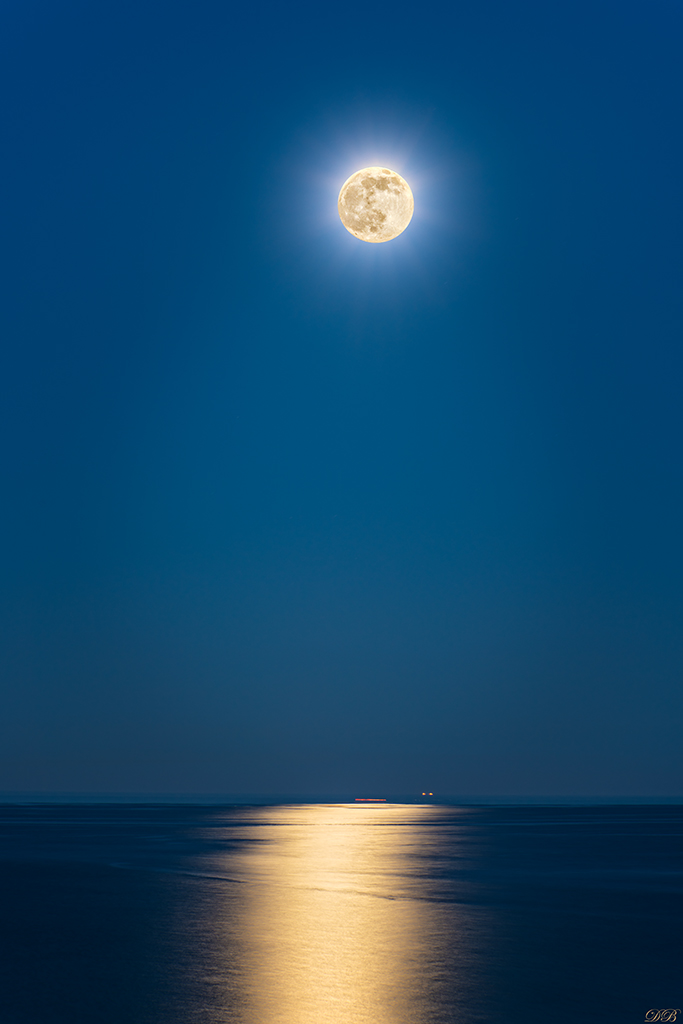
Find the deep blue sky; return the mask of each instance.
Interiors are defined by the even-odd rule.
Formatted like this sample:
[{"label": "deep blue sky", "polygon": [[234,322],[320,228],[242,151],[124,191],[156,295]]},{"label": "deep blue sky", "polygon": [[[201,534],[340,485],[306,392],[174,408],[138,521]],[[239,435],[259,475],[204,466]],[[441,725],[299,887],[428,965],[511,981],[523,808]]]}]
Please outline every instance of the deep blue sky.
[{"label": "deep blue sky", "polygon": [[[681,358],[683,12],[678,2],[503,0],[362,6],[101,0],[97,4],[12,1],[1,16],[2,192],[3,679],[0,790],[347,793],[666,795],[681,793],[682,560]],[[370,163],[388,164],[415,188],[415,218],[402,237],[375,247],[355,240],[338,222],[335,196],[349,173]]]}]

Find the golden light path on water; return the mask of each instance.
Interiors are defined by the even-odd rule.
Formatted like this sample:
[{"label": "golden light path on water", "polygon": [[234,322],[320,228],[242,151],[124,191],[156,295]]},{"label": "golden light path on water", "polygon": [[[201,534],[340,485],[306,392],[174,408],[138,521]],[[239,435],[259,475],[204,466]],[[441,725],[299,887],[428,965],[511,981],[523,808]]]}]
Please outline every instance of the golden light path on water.
[{"label": "golden light path on water", "polygon": [[240,885],[225,906],[216,905],[215,941],[224,944],[233,999],[240,992],[228,1019],[247,1024],[403,1024],[450,1019],[438,1012],[445,967],[448,974],[448,1013],[460,988],[463,996],[471,981],[465,968],[470,939],[466,912],[449,901],[439,900],[438,883],[425,876],[424,864],[433,863],[438,851],[440,829],[426,828],[438,808],[394,805],[313,805],[249,810],[251,820],[241,832],[247,842],[226,860],[225,868]]}]

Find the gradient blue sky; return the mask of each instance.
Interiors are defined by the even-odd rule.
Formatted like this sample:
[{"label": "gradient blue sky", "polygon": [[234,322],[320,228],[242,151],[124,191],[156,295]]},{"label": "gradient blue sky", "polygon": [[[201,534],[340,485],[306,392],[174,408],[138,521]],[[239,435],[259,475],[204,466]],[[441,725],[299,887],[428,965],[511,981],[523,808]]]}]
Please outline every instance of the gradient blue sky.
[{"label": "gradient blue sky", "polygon": [[[681,792],[682,594],[681,357],[683,13],[679,3],[521,0],[351,6],[198,2],[15,2],[4,5],[0,55],[3,102],[2,221],[3,650],[0,790],[262,793],[362,793],[663,795]],[[400,238],[376,247],[355,240],[337,220],[336,194],[349,173],[370,163],[388,164],[406,177],[415,192],[415,218]]]}]

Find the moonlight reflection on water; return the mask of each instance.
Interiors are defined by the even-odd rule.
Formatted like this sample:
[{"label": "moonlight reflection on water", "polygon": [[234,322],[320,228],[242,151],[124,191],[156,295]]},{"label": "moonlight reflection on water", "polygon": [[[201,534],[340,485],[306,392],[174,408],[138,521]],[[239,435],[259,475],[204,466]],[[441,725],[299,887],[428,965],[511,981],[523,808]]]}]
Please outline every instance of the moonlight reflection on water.
[{"label": "moonlight reflection on water", "polygon": [[467,807],[361,803],[332,805],[206,806],[0,806],[0,973],[5,1021],[47,1021],[56,1024],[234,1024],[520,1024],[538,1020],[567,1024],[643,1019],[656,993],[660,1006],[679,1006],[682,822],[680,807]]},{"label": "moonlight reflection on water", "polygon": [[472,986],[471,912],[440,902],[444,885],[425,876],[425,867],[438,851],[440,833],[426,834],[424,826],[437,812],[429,807],[335,805],[268,809],[268,822],[259,831],[259,842],[230,862],[230,870],[246,883],[239,916],[232,907],[225,921],[218,920],[230,947],[237,941],[242,947],[241,959],[249,981],[244,1020],[250,1024],[266,1021],[282,1024],[392,1024],[425,1020],[447,1020],[438,1013],[446,965],[449,1009],[452,1014],[454,996],[465,996]]}]

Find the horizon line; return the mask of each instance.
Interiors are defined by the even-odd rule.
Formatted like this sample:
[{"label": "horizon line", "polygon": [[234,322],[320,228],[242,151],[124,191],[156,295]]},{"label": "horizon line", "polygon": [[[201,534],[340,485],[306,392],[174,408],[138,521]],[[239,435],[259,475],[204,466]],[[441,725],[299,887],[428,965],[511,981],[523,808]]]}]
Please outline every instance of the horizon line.
[{"label": "horizon line", "polygon": [[380,803],[394,805],[472,806],[507,805],[531,806],[536,805],[670,805],[683,804],[683,795],[645,794],[454,794],[434,794],[429,798],[420,794],[396,794],[381,798],[358,797],[349,793],[229,793],[217,791],[202,792],[144,791],[11,790],[0,792],[0,804],[32,803],[125,804],[230,805],[348,803]]}]

